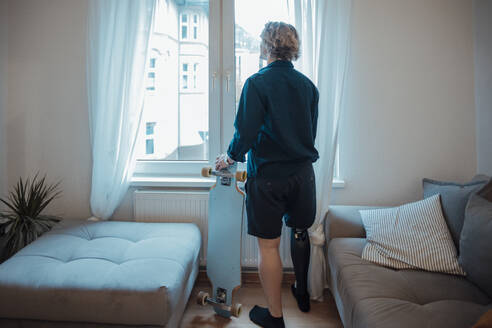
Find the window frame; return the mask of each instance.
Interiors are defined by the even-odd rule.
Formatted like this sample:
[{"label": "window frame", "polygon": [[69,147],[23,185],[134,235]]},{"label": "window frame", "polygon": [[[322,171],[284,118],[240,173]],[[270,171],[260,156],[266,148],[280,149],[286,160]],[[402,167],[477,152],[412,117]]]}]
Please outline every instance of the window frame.
[{"label": "window frame", "polygon": [[[225,152],[234,133],[234,128],[233,124],[236,113],[235,85],[236,79],[235,32],[235,28],[225,28],[221,30],[221,26],[235,26],[235,18],[234,1],[222,0],[209,0],[208,32],[209,36],[208,41],[209,50],[208,59],[208,100],[209,109],[208,160],[184,161],[170,161],[139,159],[136,162],[135,170],[133,178],[134,184],[151,186],[162,185],[168,186],[167,182],[159,183],[163,179],[168,178],[173,181],[180,178],[184,181],[191,178],[194,182],[190,186],[203,186],[205,179],[207,186],[214,179],[206,178],[200,178],[201,167],[214,165],[216,155]],[[344,183],[340,176],[339,147],[337,147],[333,174],[334,188],[344,188]],[[182,40],[195,43],[195,39],[189,37],[194,13],[187,10],[181,13],[179,19],[179,34],[181,38],[182,15],[187,15],[187,38]],[[238,169],[246,170],[246,163],[238,163]],[[202,17],[198,14],[196,26],[203,28],[200,24]],[[187,92],[199,90],[191,88],[183,89],[179,86],[179,90]],[[195,63],[188,61],[188,75]],[[180,84],[182,76],[182,63],[180,63]],[[188,77],[188,86],[194,82]],[[176,185],[182,186],[182,183],[175,182]],[[191,72],[191,75],[197,75],[197,72]]]}]

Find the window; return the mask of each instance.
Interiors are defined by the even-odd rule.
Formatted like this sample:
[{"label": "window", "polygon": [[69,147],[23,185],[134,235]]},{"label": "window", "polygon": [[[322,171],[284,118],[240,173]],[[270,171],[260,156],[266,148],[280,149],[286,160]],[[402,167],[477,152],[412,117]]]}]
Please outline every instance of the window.
[{"label": "window", "polygon": [[[146,89],[150,91],[154,91],[155,89],[155,76],[156,62],[157,58],[155,57],[151,57],[149,63],[149,71],[147,77],[147,85]],[[153,56],[155,51],[155,50],[153,48],[152,53]]]},{"label": "window", "polygon": [[182,89],[188,89],[188,78],[189,74],[188,69],[188,65],[187,63],[183,63],[182,66],[182,85]]},{"label": "window", "polygon": [[[247,78],[256,72],[265,65],[265,61],[259,59],[260,53],[260,44],[261,40],[260,35],[267,21],[280,21],[289,22],[289,18],[287,5],[283,1],[277,0],[272,1],[248,0],[235,0],[235,46],[236,68],[236,88],[235,93],[237,106],[242,88]],[[256,5],[262,7],[261,11],[256,10]]]},{"label": "window", "polygon": [[182,14],[181,17],[181,39],[186,40],[188,37],[188,15],[186,14]]},{"label": "window", "polygon": [[196,89],[197,87],[197,77],[198,67],[198,63],[195,63],[193,66],[193,88]]},{"label": "window", "polygon": [[154,139],[146,139],[146,154],[150,155],[153,154],[154,154]]},{"label": "window", "polygon": [[[213,133],[208,132],[220,121],[215,119],[212,124],[209,116],[216,115],[217,106],[213,106],[214,112],[209,112],[209,101],[218,94],[212,95],[208,85],[209,75],[209,54],[217,54],[219,49],[215,43],[212,50],[209,44],[209,19],[211,9],[208,0],[183,1],[179,0],[158,1],[153,32],[150,38],[150,46],[152,50],[149,61],[148,89],[146,95],[137,144],[137,173],[149,173],[149,167],[160,167],[154,174],[174,174],[179,171],[184,173],[196,172],[195,165],[201,167],[209,161],[210,147],[215,155],[219,150],[220,129],[215,128]],[[193,31],[193,27],[197,27],[196,38]],[[201,27],[206,33],[199,33]],[[215,6],[218,0],[212,0]]]},{"label": "window", "polygon": [[196,0],[190,1],[168,0],[158,2],[154,30],[150,39],[152,51],[149,64],[148,86],[153,89],[147,90],[137,145],[137,158],[136,175],[185,176],[198,175],[202,166],[213,165],[216,155],[225,151],[234,132],[233,124],[238,101],[243,85],[247,78],[266,65],[265,61],[259,59],[260,34],[267,21],[290,21],[286,0]]},{"label": "window", "polygon": [[198,15],[194,14],[193,17],[193,39],[196,40],[198,39]]},{"label": "window", "polygon": [[146,135],[148,135],[149,136],[154,134],[154,128],[156,124],[156,122],[147,122],[146,125]]},{"label": "window", "polygon": [[155,72],[150,72],[149,71],[148,76],[147,90],[155,90]]}]

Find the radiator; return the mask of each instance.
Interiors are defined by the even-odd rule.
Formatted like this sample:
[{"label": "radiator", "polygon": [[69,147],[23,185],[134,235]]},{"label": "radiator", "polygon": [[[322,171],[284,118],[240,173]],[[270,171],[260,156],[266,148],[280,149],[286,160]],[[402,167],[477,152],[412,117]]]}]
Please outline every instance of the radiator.
[{"label": "radiator", "polygon": [[[144,190],[136,190],[134,193],[134,217],[136,221],[147,222],[191,222],[196,224],[200,229],[202,236],[202,246],[200,254],[200,265],[206,265],[206,257],[208,229],[208,191],[192,191],[188,192],[176,191]],[[247,268],[257,268],[258,264],[258,246],[255,238],[247,234],[247,222],[246,213],[244,215],[242,238],[241,263],[242,267]],[[284,225],[283,227],[280,248],[280,255],[285,268],[292,268],[292,262],[290,256],[290,230]]]}]

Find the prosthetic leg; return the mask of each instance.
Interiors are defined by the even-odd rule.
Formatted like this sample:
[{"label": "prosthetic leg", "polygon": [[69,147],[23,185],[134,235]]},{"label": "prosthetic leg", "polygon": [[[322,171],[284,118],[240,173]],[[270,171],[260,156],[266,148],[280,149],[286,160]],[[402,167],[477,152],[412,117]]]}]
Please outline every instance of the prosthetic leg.
[{"label": "prosthetic leg", "polygon": [[300,310],[307,313],[310,309],[310,299],[307,288],[308,272],[310,257],[310,243],[307,229],[299,229],[291,228],[291,256],[294,268],[296,280],[296,284],[291,286],[292,292],[297,301]]}]

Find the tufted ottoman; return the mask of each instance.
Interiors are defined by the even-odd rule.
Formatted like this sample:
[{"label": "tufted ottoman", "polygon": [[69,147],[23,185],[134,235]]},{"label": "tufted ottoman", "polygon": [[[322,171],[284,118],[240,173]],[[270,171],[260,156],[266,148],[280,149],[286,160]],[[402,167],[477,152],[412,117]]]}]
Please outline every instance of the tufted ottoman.
[{"label": "tufted ottoman", "polygon": [[113,221],[98,222],[78,221],[65,221],[0,265],[0,327],[95,327],[136,326],[177,327],[179,323],[198,272],[201,235],[196,225],[187,223],[144,223]]}]

